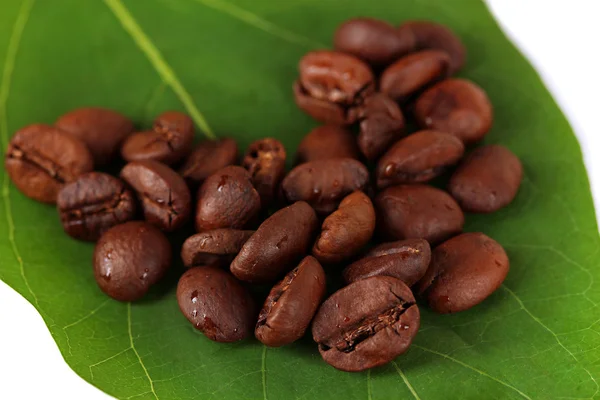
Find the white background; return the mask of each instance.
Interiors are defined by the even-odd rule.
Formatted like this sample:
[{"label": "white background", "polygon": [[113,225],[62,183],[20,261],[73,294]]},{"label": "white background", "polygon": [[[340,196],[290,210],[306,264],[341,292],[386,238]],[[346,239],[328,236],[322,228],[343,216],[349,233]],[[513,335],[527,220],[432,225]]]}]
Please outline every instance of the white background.
[{"label": "white background", "polygon": [[[591,181],[597,213],[600,209],[600,129],[598,124],[600,113],[600,80],[598,70],[598,40],[600,36],[600,25],[597,20],[599,7],[596,0],[488,0],[489,5],[507,33],[526,55],[540,73],[570,121],[580,141]],[[35,309],[17,293],[0,281],[0,399],[7,400],[33,399],[37,398],[56,399],[98,400],[110,398],[81,379],[67,366],[42,319]]]}]

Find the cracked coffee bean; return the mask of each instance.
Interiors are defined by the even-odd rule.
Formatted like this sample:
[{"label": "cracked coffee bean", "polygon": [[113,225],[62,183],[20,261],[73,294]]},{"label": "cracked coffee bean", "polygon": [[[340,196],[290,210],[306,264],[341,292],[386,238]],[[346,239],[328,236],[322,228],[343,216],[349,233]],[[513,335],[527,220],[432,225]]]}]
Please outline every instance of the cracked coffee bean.
[{"label": "cracked coffee bean", "polygon": [[200,185],[211,175],[217,171],[227,166],[236,164],[238,160],[238,147],[236,141],[230,138],[224,138],[216,140],[205,140],[199,143],[189,156],[179,171],[180,174],[190,183],[196,185]]},{"label": "cracked coffee bean", "polygon": [[358,145],[362,153],[368,160],[373,161],[383,154],[392,144],[403,136],[405,132],[405,122],[403,114],[397,104],[389,97],[382,93],[376,93],[366,98],[359,111],[360,131],[357,140]]},{"label": "cracked coffee bean", "polygon": [[114,226],[133,219],[135,215],[135,199],[133,194],[122,181],[107,174],[96,172],[92,172],[80,176],[74,181],[64,186],[58,194],[57,205],[64,231],[75,239],[90,241],[96,241],[105,231]]},{"label": "cracked coffee bean", "polygon": [[123,168],[120,174],[121,178],[129,184],[135,191],[138,199],[141,204],[146,221],[169,233],[178,229],[188,221],[191,210],[191,196],[189,190],[182,177],[167,166],[155,161],[147,160],[130,162]]},{"label": "cracked coffee bean", "polygon": [[324,125],[315,128],[308,134],[304,137],[298,147],[296,157],[296,164],[301,164],[307,162],[318,160],[336,158],[348,158],[359,159],[359,153],[355,137],[350,131],[345,128],[333,125]]},{"label": "cracked coffee bean", "polygon": [[318,344],[320,354],[327,363],[340,370],[351,372],[361,371],[388,363],[408,349],[419,328],[420,322],[420,314],[414,298],[409,288],[400,280],[386,276],[376,276],[357,281],[336,292],[323,303],[315,316],[312,327],[313,338]]},{"label": "cracked coffee bean", "polygon": [[15,133],[8,146],[5,156],[5,168],[14,185],[26,196],[41,202],[54,204],[58,193],[65,183],[72,182],[82,174],[92,171],[93,167],[92,155],[86,146],[84,142],[69,134],[56,128],[42,124],[34,124],[25,127]]},{"label": "cracked coffee bean", "polygon": [[183,262],[186,267],[204,266],[227,267],[239,252],[244,244],[254,232],[250,230],[240,230],[226,228],[222,229],[217,229],[196,234],[188,238],[183,244],[181,252],[181,257]]},{"label": "cracked coffee bean", "polygon": [[140,221],[131,221],[113,227],[104,233],[97,243],[94,251],[93,262],[95,278],[101,290],[114,299],[126,302],[138,300],[144,296],[152,285],[156,284],[163,276],[170,266],[171,262],[171,246],[165,235],[157,228],[150,224]]},{"label": "cracked coffee bean", "polygon": [[307,255],[297,267],[286,275],[284,279],[272,288],[260,312],[255,330],[255,337],[264,344],[271,347],[278,347],[292,343],[301,338],[304,334],[319,306],[326,290],[326,278],[322,267],[315,258]]},{"label": "cracked coffee bean", "polygon": [[272,138],[265,138],[254,142],[249,147],[242,162],[242,166],[248,170],[252,178],[253,183],[260,196],[261,202],[261,206],[264,210],[270,205],[275,197],[281,181],[285,173],[286,152],[284,146],[279,140]]}]

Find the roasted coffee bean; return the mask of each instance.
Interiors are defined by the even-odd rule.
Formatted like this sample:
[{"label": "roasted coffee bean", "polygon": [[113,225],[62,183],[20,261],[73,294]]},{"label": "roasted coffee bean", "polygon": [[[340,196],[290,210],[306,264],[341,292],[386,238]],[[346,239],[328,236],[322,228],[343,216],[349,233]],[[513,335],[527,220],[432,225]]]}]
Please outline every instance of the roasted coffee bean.
[{"label": "roasted coffee bean", "polygon": [[416,49],[423,50],[428,49],[445,51],[449,56],[451,61],[451,65],[450,73],[453,74],[460,70],[465,63],[466,59],[466,49],[458,36],[448,28],[440,24],[427,21],[409,21],[402,24],[398,29],[398,35],[405,41],[409,41],[413,39],[416,45]]},{"label": "roasted coffee bean", "polygon": [[198,144],[198,145],[189,156],[179,172],[189,182],[198,185],[204,182],[204,180],[217,171],[227,166],[236,164],[238,160],[238,147],[236,142],[230,138],[215,140],[205,140]]},{"label": "roasted coffee bean", "polygon": [[423,239],[408,239],[399,241],[382,244],[373,248],[363,256],[364,257],[348,266],[343,272],[344,281],[348,284],[358,280],[374,276],[391,276],[401,280],[410,287],[421,279],[425,273],[429,265],[431,257],[431,252],[429,243]]},{"label": "roasted coffee bean", "polygon": [[66,233],[79,240],[96,241],[105,231],[114,226],[133,219],[135,215],[135,199],[133,194],[122,181],[107,174],[96,172],[91,172],[80,176],[74,181],[63,186],[57,197],[57,206],[63,227]]},{"label": "roasted coffee bean", "polygon": [[230,266],[231,271],[238,279],[254,283],[263,283],[275,281],[292,268],[307,251],[312,243],[318,226],[318,221],[314,211],[306,202],[297,202],[276,212],[264,221],[257,230],[246,242]]},{"label": "roasted coffee bean", "polygon": [[198,191],[196,209],[196,231],[201,232],[221,228],[228,228],[239,229],[243,228],[257,215],[261,208],[260,195],[253,186],[249,172],[240,166],[227,166],[208,177]]},{"label": "roasted coffee bean", "polygon": [[379,160],[376,173],[377,179],[377,185],[380,189],[396,184],[405,183],[426,182],[441,174],[448,167],[458,162],[464,154],[464,146],[460,140],[449,134],[437,131],[424,130],[411,135],[395,143]]},{"label": "roasted coffee bean", "polygon": [[183,244],[181,252],[181,257],[184,264],[187,267],[201,266],[228,267],[231,262],[241,249],[243,245],[254,232],[250,230],[240,230],[224,228],[225,229],[217,229],[196,234],[188,238]]},{"label": "roasted coffee bean", "polygon": [[369,66],[356,57],[339,52],[323,50],[310,52],[303,57],[299,64],[300,77],[294,85],[294,95],[298,107],[317,120],[338,125],[346,125],[353,124],[357,118],[357,106],[361,104],[364,98],[375,90],[374,76]]},{"label": "roasted coffee bean", "polygon": [[337,29],[334,35],[334,48],[339,51],[350,54],[362,59],[374,66],[384,66],[389,64],[404,55],[414,50],[416,44],[414,36],[410,35],[399,35],[395,28],[387,22],[371,18],[355,18],[342,23]]},{"label": "roasted coffee bean", "polygon": [[192,147],[194,135],[194,127],[193,122],[190,117],[183,113],[175,111],[169,111],[163,113],[157,117],[151,131],[138,132],[131,135],[125,140],[121,148],[121,155],[127,162],[135,161],[154,160],[169,165],[177,163],[188,155]]},{"label": "roasted coffee bean", "polygon": [[284,146],[279,140],[272,138],[265,138],[255,141],[250,145],[242,162],[242,166],[248,170],[252,178],[252,181],[260,196],[261,202],[261,206],[265,209],[270,205],[275,197],[281,181],[285,173],[286,152]]},{"label": "roasted coffee bean", "polygon": [[453,134],[466,143],[473,143],[482,139],[490,129],[492,125],[493,115],[492,107],[486,94],[480,87],[465,79],[448,79],[433,86],[424,92],[417,100],[415,104],[414,114],[418,124],[424,129],[433,129]]},{"label": "roasted coffee bean", "polygon": [[247,337],[251,334],[256,319],[255,304],[249,292],[228,272],[218,268],[208,266],[200,268],[193,268],[184,273],[180,279],[177,288],[177,297],[180,310],[187,319],[210,340],[221,342],[233,342],[241,340]]},{"label": "roasted coffee bean", "polygon": [[336,292],[323,303],[315,316],[312,327],[313,338],[318,344],[320,354],[327,363],[340,370],[352,372],[361,371],[388,363],[408,349],[419,328],[420,322],[420,314],[410,289],[401,281],[395,278],[386,276],[375,276],[355,282]]},{"label": "roasted coffee bean", "polygon": [[376,93],[367,97],[359,110],[360,132],[357,139],[358,145],[361,151],[368,160],[375,160],[382,154],[396,141],[404,135],[405,123],[404,117],[398,105],[389,97],[382,93]]},{"label": "roasted coffee bean", "polygon": [[5,157],[5,168],[13,183],[24,195],[38,201],[51,204],[55,203],[58,192],[65,183],[71,182],[81,175],[93,169],[93,160],[90,152],[84,142],[56,128],[41,124],[34,124],[23,128],[15,133],[8,146]]},{"label": "roasted coffee bean", "polygon": [[163,276],[170,266],[171,262],[171,246],[167,238],[159,229],[148,223],[140,221],[131,221],[113,227],[104,233],[97,243],[94,251],[93,262],[95,278],[101,290],[114,299],[122,301],[135,301],[144,296],[151,286],[157,283]]},{"label": "roasted coffee bean", "polygon": [[449,75],[450,63],[450,58],[446,52],[435,50],[425,50],[411,54],[400,59],[386,69],[382,74],[380,80],[380,90],[392,98],[398,101],[406,101],[409,97],[435,82],[445,78]]},{"label": "roasted coffee bean", "polygon": [[134,129],[133,123],[125,116],[115,111],[103,108],[91,107],[87,108],[81,108],[73,110],[63,115],[56,121],[55,125],[62,130],[67,132],[83,141],[87,145],[93,156],[95,166],[102,166],[108,164],[117,154],[120,146],[123,141]]},{"label": "roasted coffee bean", "polygon": [[154,160],[129,162],[122,170],[120,176],[134,189],[141,204],[146,221],[165,231],[171,232],[181,227],[188,221],[191,211],[191,196],[188,188],[183,179],[175,172],[165,165]]},{"label": "roasted coffee bean", "polygon": [[326,278],[322,267],[315,258],[307,255],[297,267],[286,275],[284,279],[272,288],[260,312],[255,330],[255,337],[264,344],[271,347],[277,347],[289,344],[301,338],[304,334],[318,308],[325,293],[326,285]]},{"label": "roasted coffee bean", "polygon": [[496,211],[511,203],[517,194],[523,175],[523,169],[519,158],[505,147],[498,145],[489,145],[477,149],[468,156],[453,175],[449,183],[448,189],[461,206],[463,210],[471,212],[487,213]]},{"label": "roasted coffee bean", "polygon": [[369,180],[369,173],[363,164],[356,160],[347,158],[338,158],[313,161],[299,165],[289,172],[282,182],[282,191],[285,198],[289,203],[301,200],[306,201],[320,214],[328,214],[334,211],[343,198],[356,190],[363,190],[367,187]]},{"label": "roasted coffee bean", "polygon": [[350,131],[344,128],[333,125],[324,125],[316,128],[306,135],[298,146],[296,158],[296,164],[325,159],[336,158],[350,158],[359,159],[359,153],[355,137]]},{"label": "roasted coffee bean", "polygon": [[339,205],[338,209],[328,216],[323,222],[320,233],[312,249],[312,253],[321,263],[338,263],[355,255],[369,242],[375,229],[376,216],[371,200],[363,192],[357,191],[345,197]]},{"label": "roasted coffee bean", "polygon": [[438,243],[461,232],[464,224],[464,215],[456,201],[447,192],[425,185],[401,185],[388,188],[378,194],[374,201],[377,217],[377,229],[381,236],[389,240],[397,240],[415,238],[423,238],[433,244]]},{"label": "roasted coffee bean", "polygon": [[431,264],[425,275],[417,285],[419,294],[427,299],[428,304],[436,313],[452,313],[466,310],[480,303],[493,293],[503,282],[509,270],[509,260],[507,254],[500,244],[482,233],[464,233],[441,244],[433,250]]}]

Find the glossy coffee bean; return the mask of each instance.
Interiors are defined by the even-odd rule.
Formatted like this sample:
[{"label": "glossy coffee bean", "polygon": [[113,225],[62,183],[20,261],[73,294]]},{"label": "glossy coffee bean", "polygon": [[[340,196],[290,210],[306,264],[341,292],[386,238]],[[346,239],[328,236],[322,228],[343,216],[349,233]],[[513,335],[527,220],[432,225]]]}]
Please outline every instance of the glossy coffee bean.
[{"label": "glossy coffee bean", "polygon": [[389,64],[404,55],[412,51],[416,45],[414,36],[410,35],[399,35],[395,28],[387,22],[371,18],[355,18],[342,23],[337,29],[334,35],[334,48],[339,51],[350,54],[362,59],[370,64],[374,66],[384,66]]},{"label": "glossy coffee bean", "polygon": [[170,266],[171,262],[171,246],[167,238],[159,229],[148,223],[140,221],[131,221],[113,227],[104,233],[96,244],[93,259],[94,275],[101,290],[114,299],[121,301],[135,301],[144,296],[152,285],[156,284],[163,276]]},{"label": "glossy coffee bean", "polygon": [[396,184],[426,182],[441,174],[449,166],[456,164],[462,157],[464,153],[464,146],[462,142],[452,135],[437,131],[425,130],[413,134],[395,143],[379,160],[376,173],[377,179],[377,185],[380,189]]},{"label": "glossy coffee bean", "polygon": [[230,138],[224,138],[216,140],[205,140],[199,143],[189,156],[179,171],[180,174],[189,182],[195,185],[199,185],[211,175],[217,171],[227,166],[236,164],[238,160],[238,147],[236,141]]},{"label": "glossy coffee bean", "polygon": [[320,233],[312,249],[312,253],[321,263],[338,263],[355,255],[369,242],[375,229],[376,216],[371,200],[363,192],[357,191],[345,197],[340,204],[337,210],[328,216],[323,222]]},{"label": "glossy coffee bean", "polygon": [[374,202],[377,216],[377,229],[381,236],[389,240],[398,240],[416,238],[422,238],[433,244],[438,243],[461,232],[464,224],[464,214],[454,199],[444,191],[425,185],[400,185],[388,188],[377,195]]},{"label": "glossy coffee bean", "polygon": [[83,174],[89,172],[93,169],[93,160],[90,152],[84,142],[56,128],[41,124],[33,124],[25,127],[15,133],[8,146],[5,156],[5,165],[6,171],[14,184],[24,195],[38,201],[52,204],[56,202],[57,194],[64,184],[73,181]]},{"label": "glossy coffee bean", "polygon": [[369,180],[369,173],[363,164],[356,160],[347,158],[338,158],[313,161],[299,165],[289,172],[282,182],[282,192],[287,202],[306,201],[320,214],[328,214],[334,211],[345,196],[357,190],[363,190],[367,187]]},{"label": "glossy coffee bean", "polygon": [[175,111],[169,111],[163,113],[156,118],[152,130],[141,132],[137,132],[129,136],[124,142],[121,148],[121,156],[127,161],[138,161],[151,160],[160,162],[169,165],[177,163],[187,156],[190,152],[192,147],[194,135],[194,127],[193,122],[190,117],[183,113]]},{"label": "glossy coffee bean", "polygon": [[94,107],[86,107],[73,110],[63,115],[56,121],[55,126],[62,130],[67,132],[83,141],[92,153],[95,166],[102,166],[107,164],[114,159],[118,152],[120,146],[124,139],[133,131],[134,127],[130,119],[119,113],[109,109]]},{"label": "glossy coffee bean", "polygon": [[80,176],[74,181],[63,186],[57,197],[57,206],[64,231],[72,237],[80,240],[95,241],[107,230],[114,226],[134,219],[136,207],[134,195],[121,180],[104,173],[91,172]]},{"label": "glossy coffee bean", "polygon": [[128,163],[122,170],[120,175],[135,191],[138,199],[141,204],[146,221],[169,233],[183,226],[188,220],[191,212],[191,196],[188,188],[183,179],[175,172],[167,166],[159,162],[147,160],[149,161],[136,161]]},{"label": "glossy coffee bean", "polygon": [[216,172],[206,179],[198,191],[196,209],[195,229],[199,232],[222,228],[242,229],[259,213],[261,207],[260,196],[254,187],[249,172],[240,166],[228,166]]},{"label": "glossy coffee bean", "polygon": [[299,67],[300,76],[293,89],[296,102],[300,109],[319,121],[339,125],[348,125],[354,123],[357,118],[357,107],[365,97],[374,91],[374,76],[369,66],[358,58],[339,52],[322,50],[309,52],[300,60]]},{"label": "glossy coffee bean", "polygon": [[482,139],[492,126],[493,112],[491,104],[485,92],[474,83],[464,79],[447,79],[433,86],[420,95],[415,104],[414,113],[417,122],[421,128],[438,130],[452,134],[466,143],[473,143]]},{"label": "glossy coffee bean", "polygon": [[213,267],[191,268],[183,274],[179,281],[177,288],[177,298],[180,310],[187,319],[210,340],[221,342],[233,342],[241,340],[249,336],[253,329],[256,316],[255,311],[255,304],[249,292],[229,272]]},{"label": "glossy coffee bean", "polygon": [[373,161],[383,154],[392,144],[404,136],[405,130],[405,119],[398,105],[389,97],[382,93],[376,93],[367,97],[359,110],[360,130],[357,140],[358,145],[362,153],[368,160]]},{"label": "glossy coffee bean", "polygon": [[347,284],[373,276],[390,276],[402,280],[406,285],[410,287],[421,279],[425,273],[429,265],[431,257],[431,252],[429,243],[423,239],[407,239],[394,242],[384,243],[373,248],[368,252],[362,258],[346,267],[343,273],[344,280]]},{"label": "glossy coffee bean", "polygon": [[285,173],[286,152],[284,146],[279,140],[272,138],[265,138],[253,142],[249,147],[242,161],[242,166],[248,170],[252,178],[253,183],[260,196],[261,202],[261,206],[266,209],[272,202],[276,195],[281,181]]},{"label": "glossy coffee bean", "polygon": [[312,243],[318,226],[318,221],[314,211],[306,202],[297,202],[276,212],[264,221],[257,230],[246,242],[239,253],[231,264],[230,270],[238,279],[253,283],[260,283],[273,282],[290,270],[307,251]]},{"label": "glossy coffee bean", "polygon": [[509,258],[500,244],[482,233],[464,233],[441,244],[433,250],[431,264],[425,275],[417,286],[419,294],[427,299],[428,304],[436,313],[452,313],[466,310],[480,303],[493,293],[503,282],[509,270]]},{"label": "glossy coffee bean", "polygon": [[223,229],[217,229],[196,234],[188,238],[183,244],[181,252],[181,257],[183,262],[186,267],[203,266],[228,267],[231,262],[241,249],[243,245],[254,232],[249,230],[241,230],[225,228]]},{"label": "glossy coffee bean", "polygon": [[307,162],[318,160],[334,158],[350,158],[359,159],[359,153],[355,137],[350,131],[345,128],[333,125],[324,125],[315,128],[303,138],[298,147],[296,157],[296,164],[301,164]]},{"label": "glossy coffee bean", "polygon": [[488,213],[496,211],[511,203],[517,194],[523,175],[522,165],[518,157],[505,147],[498,145],[488,145],[475,150],[466,158],[453,175],[449,183],[448,189],[464,210],[470,212]]},{"label": "glossy coffee bean", "polygon": [[322,267],[315,258],[307,255],[297,267],[286,275],[284,279],[275,285],[271,290],[260,312],[255,331],[256,338],[265,345],[272,347],[277,347],[289,344],[301,338],[304,334],[318,308],[325,293],[326,285],[326,278]]},{"label": "glossy coffee bean", "polygon": [[408,349],[419,328],[420,322],[420,314],[410,289],[400,280],[386,276],[375,276],[355,282],[336,292],[323,303],[315,316],[312,327],[313,338],[318,344],[320,354],[327,363],[340,370],[352,372],[361,371],[388,363]]}]

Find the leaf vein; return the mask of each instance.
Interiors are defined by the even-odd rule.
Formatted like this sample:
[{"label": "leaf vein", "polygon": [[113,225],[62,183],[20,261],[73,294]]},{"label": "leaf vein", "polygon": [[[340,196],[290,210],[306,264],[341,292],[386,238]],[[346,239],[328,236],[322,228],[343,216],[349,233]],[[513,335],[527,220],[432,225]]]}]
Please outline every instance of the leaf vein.
[{"label": "leaf vein", "polygon": [[401,369],[394,360],[392,363],[397,372],[404,382],[413,396],[416,400],[421,400],[417,393],[410,383],[405,375]]},{"label": "leaf vein", "polygon": [[267,391],[266,370],[266,360],[267,346],[263,345],[262,357],[261,362],[262,387],[263,393],[263,400],[267,400]]},{"label": "leaf vein", "polygon": [[131,303],[128,303],[128,311],[127,315],[128,321],[128,333],[130,341],[130,346],[137,358],[148,380],[150,385],[151,391],[156,399],[158,400],[158,396],[156,392],[154,387],[154,383],[149,374],[147,369],[144,364],[135,346],[133,339],[132,331],[131,316]]}]

